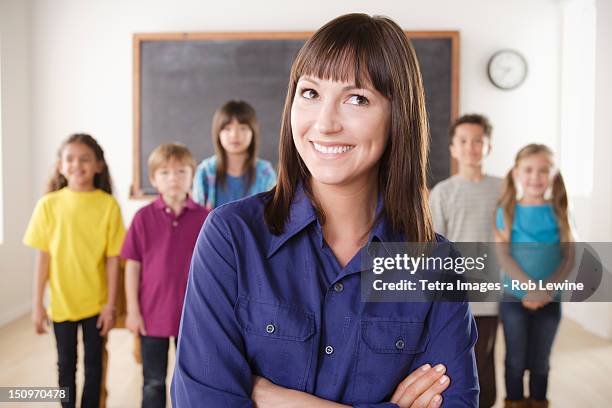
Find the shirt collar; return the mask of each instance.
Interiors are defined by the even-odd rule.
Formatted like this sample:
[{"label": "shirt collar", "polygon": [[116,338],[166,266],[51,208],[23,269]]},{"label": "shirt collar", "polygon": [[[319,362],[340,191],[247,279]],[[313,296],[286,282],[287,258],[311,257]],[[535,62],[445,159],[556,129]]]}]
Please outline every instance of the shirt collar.
[{"label": "shirt collar", "polygon": [[278,235],[273,235],[270,244],[268,252],[268,257],[270,257],[288,240],[300,232],[317,219],[316,212],[310,200],[304,191],[302,184],[299,184],[296,189],[289,211],[289,216],[284,226],[283,232]]},{"label": "shirt collar", "polygon": [[383,207],[383,202],[382,195],[379,194],[376,211],[377,222],[370,234],[368,242],[368,252],[369,250],[369,245],[373,243],[381,243],[387,253],[392,253],[392,248],[389,243],[399,242],[403,241],[403,233],[400,233],[393,231],[391,223],[383,216],[381,214]]},{"label": "shirt collar", "polygon": [[[161,210],[164,210],[169,206],[163,201],[162,196],[158,194],[158,195],[154,202],[153,201],[154,208]],[[186,209],[193,210],[198,208],[199,206],[198,204],[194,202],[190,195],[188,196],[186,200],[184,209],[183,211]]]},{"label": "shirt collar", "polygon": [[[297,186],[291,206],[289,218],[285,224],[284,231],[278,235],[273,235],[269,247],[267,256],[270,257],[286,242],[308,226],[313,222],[317,221],[317,216],[316,211],[304,190],[302,184]],[[368,246],[372,243],[380,242],[389,254],[392,248],[387,243],[400,242],[403,238],[403,234],[394,232],[386,217],[380,217],[380,218],[370,234],[368,241]],[[379,194],[376,212],[377,217],[380,215],[383,205],[382,195]]]},{"label": "shirt collar", "polygon": [[162,195],[158,195],[153,204],[154,206],[154,208],[163,210],[164,209],[167,207],[161,196]]},{"label": "shirt collar", "polygon": [[187,198],[185,207],[190,210],[194,210],[200,208],[201,206],[194,201],[191,197],[190,194]]}]

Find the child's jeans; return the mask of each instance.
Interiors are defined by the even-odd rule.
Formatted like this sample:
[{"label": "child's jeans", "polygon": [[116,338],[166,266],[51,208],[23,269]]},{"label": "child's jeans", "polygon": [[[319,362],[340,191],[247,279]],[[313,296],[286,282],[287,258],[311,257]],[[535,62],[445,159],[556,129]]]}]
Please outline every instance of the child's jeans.
[{"label": "child's jeans", "polygon": [[143,385],[142,408],[165,408],[166,404],[166,379],[168,359],[169,342],[169,338],[165,337],[140,336],[141,346],[141,351],[143,370]]},{"label": "child's jeans", "polygon": [[561,316],[561,307],[559,302],[552,302],[534,311],[525,308],[520,301],[505,301],[500,304],[500,314],[503,326],[506,346],[505,370],[506,396],[507,400],[520,400],[524,398],[523,383],[524,372],[529,369],[529,397],[536,400],[546,400],[550,355],[555,335],[557,331]]},{"label": "child's jeans", "polygon": [[85,381],[81,401],[81,408],[99,407],[100,403],[100,397],[102,377],[102,367],[104,340],[96,326],[98,315],[78,321],[53,322],[53,326],[56,340],[58,354],[59,386],[69,388],[70,402],[62,402],[62,407],[76,407],[76,390],[77,338],[78,325],[82,327],[84,350]]}]

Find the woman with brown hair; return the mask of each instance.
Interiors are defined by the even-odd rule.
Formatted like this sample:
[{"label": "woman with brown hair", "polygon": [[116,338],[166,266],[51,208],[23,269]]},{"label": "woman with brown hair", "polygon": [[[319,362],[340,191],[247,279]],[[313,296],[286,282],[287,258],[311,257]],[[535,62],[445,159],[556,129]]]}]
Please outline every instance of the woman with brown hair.
[{"label": "woman with brown hair", "polygon": [[332,20],[316,32],[301,49],[292,67],[281,127],[279,154],[279,182],[273,190],[214,210],[207,219],[194,252],[184,309],[172,390],[173,405],[180,407],[202,406],[253,407],[295,406],[428,407],[477,405],[478,389],[473,349],[476,339],[475,324],[466,302],[363,302],[361,296],[362,259],[372,244],[403,241],[429,243],[443,239],[434,234],[427,205],[426,172],[428,133],[422,82],[414,50],[402,30],[389,18],[350,14]]}]

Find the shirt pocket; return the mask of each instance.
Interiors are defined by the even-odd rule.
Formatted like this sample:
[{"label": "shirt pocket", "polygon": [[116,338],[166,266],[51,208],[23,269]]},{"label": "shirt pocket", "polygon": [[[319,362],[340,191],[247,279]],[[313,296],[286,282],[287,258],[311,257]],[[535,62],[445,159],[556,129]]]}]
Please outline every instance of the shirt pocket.
[{"label": "shirt pocket", "polygon": [[312,360],[315,329],[315,322],[313,314],[294,305],[262,302],[244,298],[239,298],[235,310],[236,317],[243,331],[246,356],[253,373],[264,377],[276,384],[285,387],[304,391],[306,384],[307,376]]},{"label": "shirt pocket", "polygon": [[390,397],[398,384],[407,376],[416,356],[425,351],[429,338],[426,326],[424,321],[403,320],[380,318],[365,318],[361,320],[357,353],[357,361],[355,369],[354,394],[355,402],[380,401]]}]

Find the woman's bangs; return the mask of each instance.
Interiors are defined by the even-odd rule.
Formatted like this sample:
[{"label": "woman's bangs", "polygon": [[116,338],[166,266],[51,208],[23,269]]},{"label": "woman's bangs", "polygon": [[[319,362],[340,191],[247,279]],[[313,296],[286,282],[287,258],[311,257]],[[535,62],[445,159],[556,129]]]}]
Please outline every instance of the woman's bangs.
[{"label": "woman's bangs", "polygon": [[389,75],[383,65],[384,57],[380,45],[374,48],[369,41],[360,42],[358,37],[340,38],[345,41],[326,41],[326,36],[321,36],[308,45],[298,56],[292,78],[295,84],[303,76],[307,76],[339,82],[354,82],[358,88],[373,88],[385,96],[389,96],[390,84]]}]

